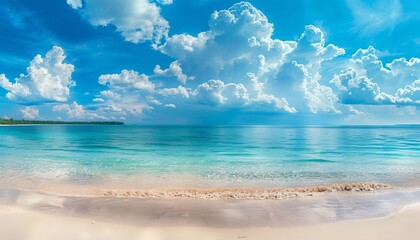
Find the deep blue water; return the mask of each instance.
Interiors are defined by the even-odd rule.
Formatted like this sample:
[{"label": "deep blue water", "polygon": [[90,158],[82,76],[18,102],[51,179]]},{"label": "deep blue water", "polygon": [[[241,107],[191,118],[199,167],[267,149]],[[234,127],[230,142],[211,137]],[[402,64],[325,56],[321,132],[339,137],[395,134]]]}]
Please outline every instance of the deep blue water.
[{"label": "deep blue water", "polygon": [[322,127],[226,126],[99,126],[46,125],[42,126],[10,126],[0,127],[0,175],[4,172],[12,172],[38,176],[47,179],[63,179],[75,183],[89,182],[95,179],[121,179],[138,176],[149,179],[165,177],[174,181],[180,176],[193,182],[198,180],[205,185],[226,186],[285,186],[308,185],[342,182],[373,181],[397,184],[420,181],[420,128],[415,126],[385,127]]}]

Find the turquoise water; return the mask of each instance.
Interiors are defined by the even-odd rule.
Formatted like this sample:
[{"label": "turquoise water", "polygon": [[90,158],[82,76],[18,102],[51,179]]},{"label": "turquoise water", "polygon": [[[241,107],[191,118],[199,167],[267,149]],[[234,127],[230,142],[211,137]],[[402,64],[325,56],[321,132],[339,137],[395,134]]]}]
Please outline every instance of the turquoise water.
[{"label": "turquoise water", "polygon": [[169,185],[181,179],[192,186],[296,186],[324,184],[342,182],[372,181],[399,184],[420,182],[420,128],[415,126],[387,127],[288,127],[254,126],[227,127],[217,126],[81,126],[49,125],[51,126],[8,126],[0,127],[0,176],[12,173],[23,176],[35,176],[39,179],[64,181],[77,184],[91,184],[99,181],[122,182],[126,179],[142,181],[152,182],[158,180]]}]

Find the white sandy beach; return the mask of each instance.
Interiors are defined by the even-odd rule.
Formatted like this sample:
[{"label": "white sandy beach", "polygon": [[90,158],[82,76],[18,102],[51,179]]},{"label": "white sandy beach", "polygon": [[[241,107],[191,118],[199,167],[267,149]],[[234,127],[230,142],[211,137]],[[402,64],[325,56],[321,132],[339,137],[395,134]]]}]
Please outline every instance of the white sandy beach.
[{"label": "white sandy beach", "polygon": [[232,239],[277,239],[300,240],[308,239],[321,240],[334,240],[338,239],[345,240],[397,240],[401,239],[408,240],[418,240],[420,235],[420,204],[410,206],[399,212],[387,217],[372,219],[345,221],[324,224],[282,228],[213,228],[191,227],[159,227],[147,228],[127,226],[94,221],[93,219],[74,218],[40,213],[4,205],[0,205],[0,233],[1,239],[9,240],[46,240],[50,239],[73,240],[81,239],[85,240],[94,239],[108,240],[113,239],[122,239],[126,240],[135,239],[162,240],[166,239],[175,240],[198,239],[202,240],[211,239],[225,240]]}]

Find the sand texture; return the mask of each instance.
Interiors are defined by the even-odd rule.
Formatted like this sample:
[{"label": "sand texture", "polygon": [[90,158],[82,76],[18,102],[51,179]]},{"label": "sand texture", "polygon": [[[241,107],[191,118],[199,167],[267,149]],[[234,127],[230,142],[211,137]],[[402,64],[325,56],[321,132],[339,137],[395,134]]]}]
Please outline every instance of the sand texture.
[{"label": "sand texture", "polygon": [[184,227],[135,227],[99,222],[91,219],[75,218],[39,213],[8,206],[0,205],[0,235],[2,239],[25,240],[38,240],[59,239],[63,240],[92,239],[123,239],[127,240],[136,239],[161,240],[165,239],[176,240],[198,239],[202,240],[211,239],[225,240],[223,239],[277,239],[300,240],[309,239],[318,240],[334,240],[338,239],[345,240],[396,240],[400,239],[409,240],[418,240],[420,235],[420,205],[410,206],[399,212],[390,216],[376,219],[345,221],[323,224],[292,227],[264,228],[207,228],[182,226]]}]

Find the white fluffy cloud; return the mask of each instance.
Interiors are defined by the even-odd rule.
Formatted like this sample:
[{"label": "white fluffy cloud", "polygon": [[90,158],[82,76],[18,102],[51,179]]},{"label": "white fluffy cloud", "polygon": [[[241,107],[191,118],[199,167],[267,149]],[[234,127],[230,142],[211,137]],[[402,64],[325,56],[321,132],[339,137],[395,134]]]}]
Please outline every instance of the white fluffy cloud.
[{"label": "white fluffy cloud", "polygon": [[27,69],[27,74],[22,74],[12,82],[8,80],[4,74],[0,74],[0,86],[8,91],[6,96],[9,100],[21,103],[34,104],[42,102],[67,102],[70,96],[70,87],[74,86],[74,83],[71,77],[74,70],[74,66],[70,64],[64,63],[66,57],[62,48],[55,46],[43,57],[40,55],[35,56]]},{"label": "white fluffy cloud", "polygon": [[275,95],[265,93],[265,84],[261,83],[256,75],[252,73],[248,73],[248,76],[253,85],[252,89],[257,94],[251,100],[252,102],[258,110],[265,109],[269,111],[278,110],[283,110],[286,112],[293,113],[297,112],[295,108],[290,106],[289,105],[288,101],[284,98],[280,98],[273,96]]},{"label": "white fluffy cloud", "polygon": [[101,75],[99,78],[99,84],[107,86],[107,90],[101,91],[99,96],[95,97],[96,101],[100,103],[100,111],[109,112],[119,115],[124,115],[128,114],[137,115],[141,114],[145,110],[153,109],[147,103],[147,97],[155,91],[155,85],[150,81],[148,76],[144,74],[140,74],[132,70],[122,70],[120,74],[111,74]]},{"label": "white fluffy cloud", "polygon": [[[203,98],[209,99],[209,103],[222,102],[225,93],[221,90],[225,85],[234,86],[241,86],[241,91],[246,92],[247,98],[243,105],[251,108],[255,105],[264,104],[272,106],[272,110],[280,110],[288,112],[339,112],[334,105],[338,100],[331,88],[320,83],[320,69],[323,62],[332,60],[345,53],[343,49],[331,44],[326,45],[323,31],[315,26],[308,25],[298,41],[284,41],[272,38],[274,27],[263,13],[247,2],[240,2],[228,9],[214,12],[209,19],[209,31],[199,33],[196,37],[186,34],[179,34],[168,38],[166,43],[159,48],[161,52],[175,58],[177,62],[181,64],[185,74],[196,76],[195,86],[190,85],[194,90],[195,99],[200,98],[199,94],[204,94]],[[207,82],[211,79],[218,79],[217,85],[213,82]]]},{"label": "white fluffy cloud", "polygon": [[183,74],[180,64],[176,61],[170,64],[168,69],[163,70],[160,65],[156,65],[153,72],[159,76],[172,77],[174,77],[182,83],[184,84],[188,81],[186,80],[193,80],[196,78],[194,77],[188,77],[187,75]]},{"label": "white fluffy cloud", "polygon": [[403,88],[400,88],[397,92],[397,97],[403,98],[407,98],[411,100],[418,105],[420,105],[420,79],[415,81],[410,85],[408,85]]},{"label": "white fluffy cloud", "polygon": [[218,80],[209,80],[209,81],[200,85],[196,88],[192,94],[193,98],[199,102],[207,104],[222,105],[227,105],[234,106],[236,105],[243,106],[250,103],[249,96],[245,87],[241,84],[230,83],[226,84],[222,81]]},{"label": "white fluffy cloud", "polygon": [[377,55],[377,50],[371,46],[366,49],[359,49],[352,57],[347,65],[347,67],[333,77],[331,81],[340,91],[340,98],[341,102],[346,104],[385,105],[420,105],[418,82],[420,78],[420,58],[414,58],[407,60],[403,58],[396,59],[389,63],[384,68],[384,65]]},{"label": "white fluffy cloud", "polygon": [[298,40],[294,51],[287,55],[287,61],[277,69],[275,77],[268,77],[265,86],[267,92],[279,96],[285,97],[291,106],[295,107],[298,111],[303,112],[309,111],[313,113],[324,112],[330,112],[339,113],[335,105],[338,99],[331,88],[320,83],[321,75],[321,67],[323,62],[331,60],[345,53],[343,49],[331,44],[325,45],[325,38],[322,30],[309,24]]},{"label": "white fluffy cloud", "polygon": [[111,74],[101,75],[99,78],[99,83],[102,85],[106,85],[113,89],[119,89],[123,90],[126,88],[130,88],[138,90],[153,91],[155,87],[153,83],[149,81],[149,77],[144,74],[140,74],[132,70],[122,70],[120,74]]},{"label": "white fluffy cloud", "polygon": [[337,83],[337,87],[342,90],[340,97],[342,103],[347,104],[379,104],[380,102],[381,91],[379,86],[375,83],[365,76],[356,76],[355,70],[351,68],[347,68],[342,74],[334,76],[333,82]]},{"label": "white fluffy cloud", "polygon": [[80,105],[75,102],[74,101],[71,105],[67,104],[57,105],[53,107],[53,111],[63,111],[67,113],[70,118],[83,118],[85,115],[85,111],[82,105]]},{"label": "white fluffy cloud", "polygon": [[73,102],[72,104],[64,104],[53,106],[52,110],[58,112],[65,112],[69,118],[74,119],[86,119],[95,120],[100,119],[104,120],[108,118],[105,117],[97,114],[97,113],[90,111],[85,110],[83,106],[78,104],[77,102]]},{"label": "white fluffy cloud", "polygon": [[189,98],[190,96],[189,90],[186,88],[182,86],[179,86],[175,88],[163,88],[158,90],[157,93],[164,96],[170,96],[179,95],[183,97],[184,98]]},{"label": "white fluffy cloud", "polygon": [[[160,15],[160,8],[155,4],[169,4],[173,1],[155,1],[139,0],[109,1],[100,9],[100,0],[86,0],[82,11],[95,26],[112,24],[128,41],[139,42],[151,40],[157,43],[165,37],[164,43],[155,48],[173,59],[167,68],[157,64],[151,76],[127,70],[117,74],[107,74],[99,77],[99,84],[106,86],[93,100],[93,105],[101,114],[123,117],[128,114],[137,115],[158,108],[174,108],[183,109],[194,104],[204,104],[210,106],[205,109],[240,109],[246,111],[266,112],[352,114],[359,116],[364,114],[358,110],[361,105],[419,105],[420,58],[413,58],[408,60],[404,58],[396,59],[387,64],[381,62],[379,52],[374,48],[360,49],[350,57],[345,55],[345,50],[335,45],[327,43],[325,33],[321,28],[311,25],[306,25],[301,35],[295,41],[287,41],[273,38],[274,26],[263,13],[247,2],[240,2],[225,10],[215,11],[210,17],[208,30],[194,35],[184,33],[167,37],[169,25]],[[25,86],[17,84],[13,87],[25,93]],[[7,85],[7,79],[0,74],[0,84]],[[75,113],[78,108],[71,106]],[[171,81],[165,78],[178,80]]]},{"label": "white fluffy cloud", "polygon": [[324,32],[319,28],[312,25],[306,25],[304,31],[300,37],[297,42],[296,49],[289,55],[289,59],[293,59],[293,60],[305,65],[309,66],[318,65],[324,61],[330,60],[335,58],[345,53],[344,49],[338,47],[332,44],[325,45],[325,39]]},{"label": "white fluffy cloud", "polygon": [[[254,72],[258,70],[259,60],[260,55],[264,56],[268,68],[281,64],[285,56],[293,50],[295,46],[295,42],[286,42],[276,39],[271,38],[274,29],[272,25],[264,14],[249,3],[245,2],[241,2],[234,5],[227,10],[216,11],[211,16],[209,20],[209,30],[194,36],[187,34],[177,34],[167,39],[166,43],[159,48],[161,52],[175,58],[183,67],[184,73],[195,77],[202,82],[212,79],[220,79],[225,81],[225,78],[246,78],[245,68],[249,71]],[[239,74],[234,74],[239,70]]]},{"label": "white fluffy cloud", "polygon": [[73,9],[77,9],[82,7],[82,0],[67,0],[67,4],[69,4]]},{"label": "white fluffy cloud", "polygon": [[420,79],[420,58],[412,58],[408,60],[404,58],[394,59],[391,63],[385,64],[390,70],[392,76],[389,76],[387,86],[388,84],[390,88],[393,92],[398,87],[412,84],[416,80]]},{"label": "white fluffy cloud", "polygon": [[35,119],[39,117],[39,110],[35,107],[26,107],[21,110],[21,111],[23,115],[24,120],[25,119],[29,119],[30,120]]},{"label": "white fluffy cloud", "polygon": [[[120,32],[126,41],[137,43],[147,41],[151,41],[155,44],[160,44],[161,40],[167,37],[169,29],[169,23],[162,17],[160,7],[153,2],[148,0],[85,0],[83,8],[80,11],[88,20],[93,26],[106,26],[111,25],[115,26],[116,31]],[[77,7],[81,7],[81,2],[78,6],[79,2],[72,0],[70,4],[73,8]],[[161,3],[165,5],[173,3],[171,0],[162,0]]]}]

